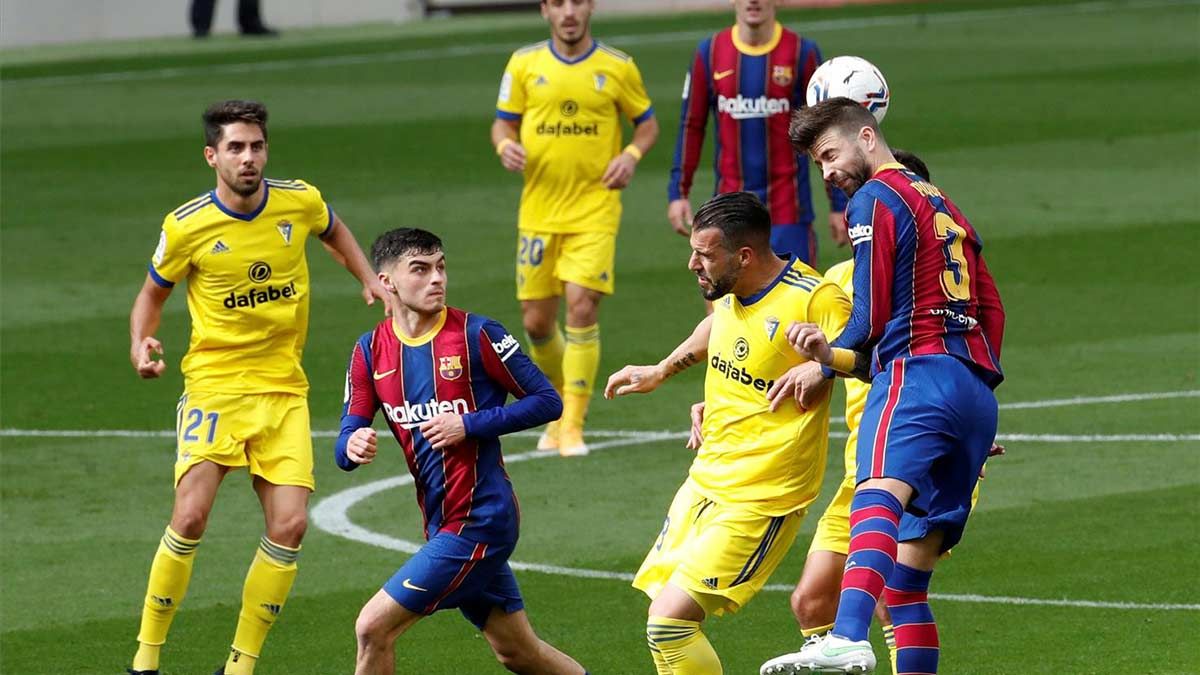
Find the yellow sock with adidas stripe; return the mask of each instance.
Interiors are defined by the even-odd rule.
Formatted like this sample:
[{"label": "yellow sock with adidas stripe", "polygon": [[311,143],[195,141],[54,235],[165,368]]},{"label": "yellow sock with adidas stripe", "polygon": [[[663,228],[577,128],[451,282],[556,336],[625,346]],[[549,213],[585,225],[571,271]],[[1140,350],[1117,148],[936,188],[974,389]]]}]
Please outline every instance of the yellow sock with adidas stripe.
[{"label": "yellow sock with adidas stripe", "polygon": [[189,584],[196,550],[200,540],[182,537],[168,525],[157,549],[151,566],[138,637],[139,647],[132,664],[133,670],[158,670],[161,647],[165,642],[172,621],[178,607],[184,598]]},{"label": "yellow sock with adidas stripe", "polygon": [[529,345],[528,354],[530,358],[546,376],[557,391],[562,392],[564,383],[563,370],[564,352],[566,343],[563,333],[560,328],[556,325],[551,335],[540,339],[535,339],[526,334],[527,341]]},{"label": "yellow sock with adidas stripe", "polygon": [[657,648],[656,667],[659,657],[667,669],[658,671],[677,675],[721,675],[723,671],[720,661],[715,651],[701,630],[700,622],[657,616],[650,616],[647,623],[647,638],[652,651]]},{"label": "yellow sock with adidas stripe", "polygon": [[600,358],[600,337],[598,324],[585,327],[566,327],[566,345],[563,356],[562,374],[563,378],[563,400],[564,404],[561,427],[576,430],[582,429],[593,389]]},{"label": "yellow sock with adidas stripe", "polygon": [[230,655],[224,669],[225,675],[251,675],[253,671],[268,633],[285,603],[297,573],[297,559],[301,549],[282,546],[263,536],[245,580],[242,605]]}]

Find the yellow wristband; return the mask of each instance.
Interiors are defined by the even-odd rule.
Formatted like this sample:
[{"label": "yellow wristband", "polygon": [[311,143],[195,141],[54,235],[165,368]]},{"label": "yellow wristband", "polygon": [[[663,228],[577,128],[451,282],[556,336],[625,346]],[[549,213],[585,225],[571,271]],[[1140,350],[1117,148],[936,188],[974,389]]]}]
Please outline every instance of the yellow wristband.
[{"label": "yellow wristband", "polygon": [[854,368],[856,360],[856,354],[853,350],[842,348],[832,348],[833,358],[829,367],[841,373],[848,374],[852,372]]},{"label": "yellow wristband", "polygon": [[501,155],[506,147],[515,141],[511,138],[506,137],[499,142],[496,146],[495,149],[497,155]]},{"label": "yellow wristband", "polygon": [[635,144],[631,143],[623,149],[623,152],[628,153],[633,156],[636,160],[640,161],[642,159],[643,155],[642,151]]}]

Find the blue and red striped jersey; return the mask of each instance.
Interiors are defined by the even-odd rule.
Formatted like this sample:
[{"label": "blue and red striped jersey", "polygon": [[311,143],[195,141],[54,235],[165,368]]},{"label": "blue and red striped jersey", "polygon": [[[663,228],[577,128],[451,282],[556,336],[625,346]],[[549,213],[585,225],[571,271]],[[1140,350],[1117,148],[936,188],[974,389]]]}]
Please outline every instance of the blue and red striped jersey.
[{"label": "blue and red striped jersey", "polygon": [[873,348],[872,375],[887,369],[892,361],[910,356],[948,354],[973,366],[994,389],[1004,378],[999,359],[1006,316],[996,285],[982,257],[982,240],[964,215],[939,189],[897,163],[885,165],[851,197],[847,212],[848,232],[854,247],[854,287],[852,316],[833,346],[864,352]]},{"label": "blue and red striped jersey", "polygon": [[[795,154],[787,137],[791,111],[804,105],[807,82],[823,59],[816,43],[776,24],[773,40],[760,47],[745,46],[737,37],[735,27],[721,31],[699,43],[684,84],[682,110],[668,187],[669,201],[688,197],[700,158],[709,112],[716,119],[714,165],[717,180],[713,194],[740,191],[754,192],[767,206],[775,225],[809,224],[814,220],[808,170],[808,156]],[[832,212],[844,211],[847,197],[835,187],[827,186]]]},{"label": "blue and red striped jersey", "polygon": [[[380,409],[401,448],[415,483],[417,502],[423,514],[427,539],[443,531],[486,543],[516,541],[519,523],[519,507],[502,459],[499,436],[554,421],[561,413],[561,400],[548,380],[522,351],[518,342],[500,323],[486,317],[447,307],[440,325],[422,338],[399,338],[389,318],[357,340],[350,359],[340,435],[334,453],[340,468],[348,471],[358,467],[345,455],[346,441],[356,429],[370,425]],[[467,438],[454,446],[436,450],[421,434],[420,425],[445,412],[462,415]],[[505,405],[510,394],[518,399]]]}]

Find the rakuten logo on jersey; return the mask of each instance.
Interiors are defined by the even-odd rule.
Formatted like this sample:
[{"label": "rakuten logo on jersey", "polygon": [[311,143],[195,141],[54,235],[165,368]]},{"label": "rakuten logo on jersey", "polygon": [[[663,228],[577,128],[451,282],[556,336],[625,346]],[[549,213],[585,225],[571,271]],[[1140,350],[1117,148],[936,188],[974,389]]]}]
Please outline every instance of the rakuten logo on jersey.
[{"label": "rakuten logo on jersey", "polygon": [[864,224],[858,224],[848,228],[847,233],[853,245],[857,245],[861,243],[871,241],[873,234],[873,226]]},{"label": "rakuten logo on jersey", "polygon": [[738,96],[731,98],[722,95],[718,96],[717,107],[719,112],[727,114],[736,119],[764,118],[776,114],[790,114],[790,101],[785,98],[769,98],[762,96],[755,98],[747,98],[739,94]]},{"label": "rakuten logo on jersey", "polygon": [[381,405],[388,420],[404,429],[413,429],[442,413],[466,414],[469,410],[467,401],[463,399],[455,399],[451,401],[439,401],[433,398],[424,403],[413,404],[405,401],[398,405],[393,406],[386,402]]}]

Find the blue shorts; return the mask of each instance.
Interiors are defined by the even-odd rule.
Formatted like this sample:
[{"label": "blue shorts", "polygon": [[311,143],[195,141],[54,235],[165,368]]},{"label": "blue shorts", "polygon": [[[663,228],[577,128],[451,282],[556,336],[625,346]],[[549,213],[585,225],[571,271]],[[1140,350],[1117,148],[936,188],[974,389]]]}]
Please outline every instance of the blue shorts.
[{"label": "blue shorts", "polygon": [[960,541],[971,507],[971,496],[996,434],[998,407],[993,391],[969,366],[951,355],[929,355],[896,360],[874,377],[861,423],[857,449],[857,481],[886,477],[904,481],[916,491],[900,523],[900,541],[921,539],[931,530],[943,530],[945,538],[941,548],[946,551]]},{"label": "blue shorts", "polygon": [[795,255],[802,261],[811,266],[816,266],[817,248],[817,241],[810,222],[794,224],[778,224],[772,225],[770,242],[772,251],[781,256]]},{"label": "blue shorts", "polygon": [[477,542],[442,531],[433,537],[384,584],[383,589],[397,602],[411,612],[428,615],[442,609],[457,608],[478,628],[482,631],[493,608],[498,607],[508,614],[523,609],[523,602],[517,582],[507,560],[515,548],[515,543],[487,544]]}]

